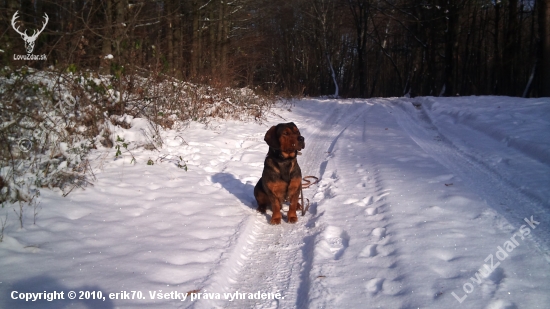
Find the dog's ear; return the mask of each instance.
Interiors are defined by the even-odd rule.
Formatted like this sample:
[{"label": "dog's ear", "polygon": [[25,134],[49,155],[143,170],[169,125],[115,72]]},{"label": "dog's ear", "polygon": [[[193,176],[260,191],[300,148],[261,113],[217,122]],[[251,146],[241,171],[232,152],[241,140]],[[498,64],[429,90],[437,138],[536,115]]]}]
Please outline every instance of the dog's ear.
[{"label": "dog's ear", "polygon": [[280,145],[277,134],[277,128],[276,126],[272,126],[266,133],[264,139],[265,142],[272,148],[279,149],[280,147]]}]

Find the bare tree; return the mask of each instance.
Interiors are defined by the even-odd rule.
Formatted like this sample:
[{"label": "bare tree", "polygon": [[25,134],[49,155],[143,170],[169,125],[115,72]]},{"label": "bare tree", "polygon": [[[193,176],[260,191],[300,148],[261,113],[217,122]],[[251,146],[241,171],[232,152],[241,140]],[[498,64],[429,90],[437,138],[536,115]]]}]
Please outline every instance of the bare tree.
[{"label": "bare tree", "polygon": [[366,97],[366,85],[367,81],[366,78],[367,68],[366,57],[367,41],[368,21],[370,6],[369,0],[348,0],[349,7],[351,12],[355,29],[356,40],[357,62],[358,87],[359,93],[359,97]]},{"label": "bare tree", "polygon": [[9,0],[0,5],[0,19],[9,25],[14,13],[19,10],[16,29],[41,29],[42,23],[36,17],[49,16],[48,24],[35,41],[34,53],[48,55],[47,61],[27,62],[13,61],[13,53],[26,53],[20,35],[10,26],[1,39],[4,52],[0,56],[3,65],[18,67],[24,65],[39,68],[54,66],[96,70],[104,74],[122,75],[160,73],[183,79],[220,86],[250,86],[266,91],[292,94],[356,96],[438,95],[444,87],[443,95],[495,94],[500,95],[549,95],[550,84],[550,19],[548,0],[513,0],[501,1],[479,0],[306,0],[284,1],[252,0],[120,0],[60,1],[46,0],[26,1]]},{"label": "bare tree", "polygon": [[538,0],[537,2],[539,6],[539,18],[540,46],[541,44],[540,53],[540,92],[541,96],[550,96],[550,5],[548,0]]}]

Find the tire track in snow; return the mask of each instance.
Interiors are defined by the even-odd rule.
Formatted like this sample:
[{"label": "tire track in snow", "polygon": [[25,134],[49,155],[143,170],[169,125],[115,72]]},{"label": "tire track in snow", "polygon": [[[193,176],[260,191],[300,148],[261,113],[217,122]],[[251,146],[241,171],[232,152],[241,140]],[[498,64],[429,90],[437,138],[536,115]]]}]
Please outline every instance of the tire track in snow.
[{"label": "tire track in snow", "polygon": [[[217,269],[207,285],[201,292],[221,293],[223,299],[223,293],[255,293],[259,291],[267,293],[280,293],[284,298],[277,300],[251,300],[245,299],[230,301],[224,299],[218,300],[201,300],[190,305],[194,308],[302,308],[308,307],[309,277],[313,256],[313,241],[318,230],[313,228],[316,218],[316,203],[312,203],[308,215],[299,219],[298,223],[292,225],[285,222],[278,226],[269,225],[266,216],[253,212],[241,229],[233,250]],[[295,120],[306,140],[306,146],[303,157],[298,158],[303,175],[315,175],[317,170],[321,180],[328,160],[336,142],[348,126],[360,116],[365,109],[366,104],[344,104],[301,101],[301,104],[330,104],[329,109],[325,108],[312,120]],[[307,190],[303,193],[307,199]],[[319,115],[326,115],[323,119]]]},{"label": "tire track in snow", "polygon": [[[389,206],[385,199],[389,192],[383,182],[383,176],[370,150],[371,139],[367,130],[368,117],[363,113],[347,125],[353,129],[340,134],[337,148],[334,143],[331,148],[335,149],[333,160],[329,161],[325,171],[332,176],[322,182],[318,192],[331,198],[320,201],[320,206],[326,213],[322,220],[324,228],[317,238],[312,274],[311,307],[318,308],[364,307],[368,298],[390,298],[402,291],[403,282],[399,275],[395,244],[390,228]],[[357,272],[368,276],[350,276],[346,269],[353,268],[361,269],[369,267],[369,272]],[[344,223],[338,226],[331,222]],[[356,244],[350,247],[350,243]]]},{"label": "tire track in snow", "polygon": [[[413,110],[405,104],[411,104],[407,101],[399,101],[391,106],[386,105],[387,109],[393,111],[398,123],[421,148],[441,164],[466,181],[474,192],[485,198],[488,204],[511,224],[517,227],[523,223],[523,219],[533,216],[536,221],[545,222],[550,222],[550,215],[540,201],[522,192],[517,187],[511,180],[504,178],[494,171],[482,161],[474,156],[461,150],[453,144],[451,140],[444,135],[431,120],[428,114],[423,110]],[[550,226],[546,224],[541,224],[535,233],[526,237],[532,239],[536,246],[544,255],[546,260],[550,262]],[[434,134],[438,137],[434,140]]]}]

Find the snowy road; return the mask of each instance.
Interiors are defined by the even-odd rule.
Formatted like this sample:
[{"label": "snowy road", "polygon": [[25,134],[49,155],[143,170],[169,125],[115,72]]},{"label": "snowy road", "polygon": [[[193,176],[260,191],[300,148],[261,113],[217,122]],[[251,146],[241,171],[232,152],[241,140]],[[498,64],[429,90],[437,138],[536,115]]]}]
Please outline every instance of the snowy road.
[{"label": "snowy road", "polygon": [[[67,200],[54,193],[43,194],[43,212],[36,224],[19,231],[14,221],[8,227],[4,243],[0,243],[0,269],[8,269],[0,279],[0,305],[6,308],[59,308],[61,304],[73,308],[298,308],[547,308],[550,301],[550,140],[550,100],[493,97],[346,100],[303,100],[276,110],[265,125],[225,122],[214,124],[207,130],[197,123],[185,130],[166,131],[164,153],[186,158],[188,173],[164,162],[151,166],[139,163],[158,155],[140,148],[135,150],[138,165],[111,159],[96,162],[98,183],[85,191],[72,193]],[[312,203],[308,214],[295,224],[268,225],[269,217],[256,212],[252,189],[260,175],[267,147],[262,136],[273,123],[295,121],[307,142],[299,161],[303,174],[318,176],[321,183],[303,191]],[[92,287],[106,294],[126,290],[142,290],[144,299],[31,303],[9,299],[12,290],[44,291],[54,283],[59,290]],[[197,289],[201,300],[151,299],[149,291],[186,293]],[[276,300],[253,296],[257,292],[281,295]],[[131,136],[132,130],[117,129],[119,134]],[[176,137],[184,135],[187,145]]]},{"label": "snowy road", "polygon": [[[509,154],[509,148],[469,128],[458,128],[455,136],[445,135],[430,119],[425,110],[413,106],[411,101],[374,100],[369,102],[349,102],[345,104],[310,102],[297,106],[295,113],[306,118],[299,121],[308,146],[300,160],[305,175],[318,175],[322,180],[316,194],[308,193],[314,202],[310,216],[295,226],[272,227],[266,224],[266,218],[259,215],[252,219],[253,226],[242,231],[245,245],[237,247],[239,263],[231,259],[232,284],[228,284],[225,270],[223,278],[211,286],[212,291],[225,287],[227,291],[265,291],[284,294],[284,299],[259,301],[197,303],[196,308],[228,307],[271,308],[361,308],[369,296],[383,307],[392,308],[422,307],[437,301],[437,306],[457,307],[462,304],[453,296],[440,301],[448,292],[452,279],[458,279],[455,294],[464,303],[462,284],[469,282],[460,273],[468,270],[454,269],[447,263],[475,256],[463,251],[487,248],[486,255],[478,257],[479,265],[470,266],[474,274],[494,248],[502,244],[478,241],[496,225],[502,230],[510,232],[515,228],[508,223],[525,224],[521,219],[535,216],[538,221],[550,222],[549,212],[544,210],[544,203],[522,188],[523,184],[512,178],[506,178],[475,154],[477,144],[456,146],[468,134],[467,139],[482,143],[494,154]],[[507,279],[508,274],[499,268],[481,282],[478,289],[483,292],[468,298],[470,308],[487,304],[495,308],[507,308],[515,304],[500,298],[499,294],[506,294],[509,290],[502,286],[503,281],[524,280],[520,278]],[[531,244],[548,262],[548,238],[550,225],[539,226]],[[548,166],[522,155],[520,161],[529,160],[538,173],[538,181],[548,181]],[[457,266],[467,268],[468,262]],[[523,171],[514,170],[516,177]]]}]

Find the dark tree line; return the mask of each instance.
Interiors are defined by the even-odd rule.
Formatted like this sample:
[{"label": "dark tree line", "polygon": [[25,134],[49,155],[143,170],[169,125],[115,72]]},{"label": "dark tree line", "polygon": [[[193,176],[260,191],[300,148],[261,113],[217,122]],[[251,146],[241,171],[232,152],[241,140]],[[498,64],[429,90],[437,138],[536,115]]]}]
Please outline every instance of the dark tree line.
[{"label": "dark tree line", "polygon": [[[336,94],[357,97],[417,95],[479,95],[550,96],[550,0],[280,0],[177,0],[155,1],[133,0],[92,0],[84,1],[8,0],[1,2],[2,36],[0,40],[2,64],[12,66],[28,65],[39,68],[50,66],[97,71],[114,75],[157,72],[187,80],[221,86],[248,86],[272,92],[285,92],[289,94],[324,95]],[[47,61],[22,61],[13,59],[13,54],[25,54],[23,41],[11,26],[12,16],[18,10],[20,17],[16,24],[30,33],[41,26],[45,12],[49,17],[47,28],[38,36],[34,54],[47,54]]]}]

